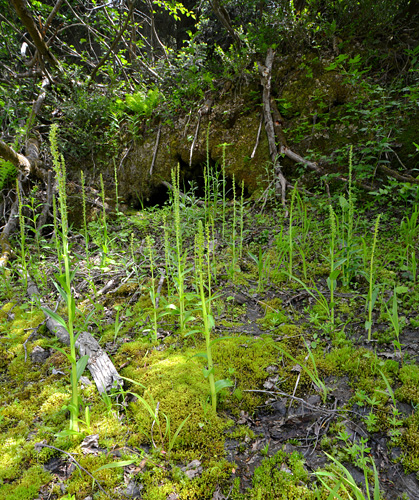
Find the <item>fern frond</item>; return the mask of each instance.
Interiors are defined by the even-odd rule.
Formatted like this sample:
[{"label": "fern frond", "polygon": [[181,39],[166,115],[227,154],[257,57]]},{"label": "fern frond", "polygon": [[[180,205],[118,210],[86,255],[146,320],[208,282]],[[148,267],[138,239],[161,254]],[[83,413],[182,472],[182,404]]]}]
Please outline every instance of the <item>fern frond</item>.
[{"label": "fern frond", "polygon": [[133,94],[128,94],[125,96],[126,106],[132,111],[140,115],[150,116],[160,100],[161,96],[160,92],[156,89],[150,89],[147,93],[143,92],[137,92]]},{"label": "fern frond", "polygon": [[13,164],[9,161],[3,160],[5,159],[0,158],[0,190],[2,190],[7,184],[9,182],[15,179],[17,174],[17,170]]}]

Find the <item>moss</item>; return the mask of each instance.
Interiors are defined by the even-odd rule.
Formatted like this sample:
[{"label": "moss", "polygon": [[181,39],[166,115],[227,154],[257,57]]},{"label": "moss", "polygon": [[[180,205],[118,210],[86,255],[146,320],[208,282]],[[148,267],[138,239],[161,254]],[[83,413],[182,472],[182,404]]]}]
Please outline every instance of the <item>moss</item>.
[{"label": "moss", "polygon": [[[99,468],[110,464],[114,462],[112,455],[85,455],[79,454],[77,460],[81,466],[93,474],[95,478],[105,490],[111,493],[123,480],[123,467],[114,467],[98,470]],[[92,478],[83,472],[75,470],[68,482],[67,480],[67,490],[70,495],[77,493],[77,498],[84,498],[89,495],[92,495],[92,490],[97,492],[97,485],[92,487]]]},{"label": "moss", "polygon": [[22,476],[19,480],[9,484],[4,484],[0,486],[0,497],[6,500],[32,500],[36,498],[41,487],[47,483],[52,479],[51,475],[40,466],[34,466],[23,472]]},{"label": "moss", "polygon": [[278,326],[282,323],[288,323],[289,319],[285,312],[283,311],[281,299],[276,298],[272,300],[266,301],[263,303],[265,311],[265,315],[264,318],[258,319],[257,322],[262,328],[273,328]]},{"label": "moss", "polygon": [[401,439],[401,444],[403,452],[402,461],[406,473],[417,472],[419,471],[419,415],[416,411],[406,422],[406,430]]},{"label": "moss", "polygon": [[256,436],[254,432],[246,426],[242,425],[239,425],[230,432],[230,430],[227,434],[228,438],[231,439],[241,440],[246,438],[255,439]]},{"label": "moss", "polygon": [[[249,339],[249,337],[239,337],[231,338],[217,342],[214,347],[214,351],[213,355],[214,361],[220,368],[220,378],[234,378],[236,387],[240,390],[244,389],[248,390],[261,388],[263,382],[267,377],[266,369],[269,365],[276,364],[279,357],[279,353],[269,336],[265,336],[255,339]],[[227,393],[220,406],[233,412],[234,415],[239,415],[240,411],[253,411],[256,406],[260,404],[261,398],[257,393],[247,392],[242,392],[242,400]]]},{"label": "moss", "polygon": [[223,460],[211,460],[200,475],[190,480],[180,469],[176,467],[171,470],[165,470],[161,468],[153,467],[141,476],[141,481],[144,485],[144,491],[143,496],[144,500],[166,500],[171,493],[176,493],[181,500],[209,500],[213,498],[214,491],[218,488],[226,493],[229,491],[229,480],[231,476],[233,465]]},{"label": "moss", "polygon": [[395,393],[396,396],[400,401],[409,403],[415,405],[419,404],[419,365],[404,365],[400,370],[399,377],[403,385],[396,390]]},{"label": "moss", "polygon": [[236,493],[231,497],[235,500],[257,500],[261,499],[268,500],[311,500],[316,498],[315,494],[301,483],[306,482],[308,478],[308,474],[304,467],[303,456],[295,452],[289,455],[282,451],[278,451],[273,457],[263,460],[262,464],[255,470],[251,488],[243,494]]},{"label": "moss", "polygon": [[45,423],[52,423],[58,425],[64,424],[66,417],[66,410],[64,409],[65,405],[70,402],[70,393],[64,393],[56,391],[49,396],[45,399],[46,394],[44,392],[44,397],[39,399],[44,401],[39,409],[39,415]]}]

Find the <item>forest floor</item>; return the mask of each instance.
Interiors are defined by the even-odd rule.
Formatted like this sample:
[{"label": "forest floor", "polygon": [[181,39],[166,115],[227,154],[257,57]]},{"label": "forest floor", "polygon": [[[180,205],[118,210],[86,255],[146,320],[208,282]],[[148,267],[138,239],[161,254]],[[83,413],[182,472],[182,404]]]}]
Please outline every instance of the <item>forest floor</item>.
[{"label": "forest floor", "polygon": [[[103,216],[100,212],[85,232],[81,228],[70,232],[72,267],[75,271],[72,292],[77,305],[75,331],[90,331],[110,356],[125,385],[108,396],[100,394],[86,375],[80,378],[80,433],[67,436],[70,395],[70,364],[57,339],[46,329],[44,312],[25,295],[25,285],[18,272],[19,257],[4,273],[0,286],[0,497],[8,500],[121,498],[165,499],[295,499],[372,498],[399,499],[419,499],[419,413],[419,324],[416,252],[419,235],[418,207],[357,203],[354,195],[307,199],[295,191],[287,199],[287,212],[274,204],[237,197],[236,203],[213,203],[210,195],[205,209],[193,197],[160,207]],[[27,268],[50,308],[66,319],[66,311],[53,284],[60,266],[54,240],[30,232],[24,245]],[[216,412],[211,400],[208,348],[213,360],[218,393]],[[209,348],[204,334],[207,319],[211,341]]]}]

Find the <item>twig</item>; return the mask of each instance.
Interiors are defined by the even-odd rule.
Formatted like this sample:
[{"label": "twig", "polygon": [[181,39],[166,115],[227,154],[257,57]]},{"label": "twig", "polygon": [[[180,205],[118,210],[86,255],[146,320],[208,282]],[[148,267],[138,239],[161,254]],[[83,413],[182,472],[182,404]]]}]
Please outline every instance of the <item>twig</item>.
[{"label": "twig", "polygon": [[160,121],[157,134],[152,161],[149,173],[150,177],[152,175],[155,162],[157,154],[160,139],[161,129],[161,123]]},{"label": "twig", "polygon": [[122,166],[122,164],[125,159],[129,153],[132,147],[132,142],[131,144],[127,150],[125,152],[120,162],[119,168],[123,167]]},{"label": "twig", "polygon": [[[298,374],[295,386],[293,391],[292,398],[294,398],[296,391],[298,387],[301,376],[301,373],[302,369],[300,365],[297,365],[299,370],[298,369]],[[308,360],[309,356],[309,354],[308,353],[304,360],[305,362]],[[288,409],[289,410],[292,404],[292,400],[291,399]],[[291,371],[296,371],[295,369]]]},{"label": "twig", "polygon": [[264,393],[269,394],[275,396],[279,395],[284,397],[291,398],[294,400],[304,404],[307,408],[325,413],[352,413],[358,416],[358,413],[352,410],[346,409],[339,410],[337,409],[329,409],[312,405],[307,402],[303,399],[280,391],[258,390],[243,390],[243,392],[247,392]]},{"label": "twig", "polygon": [[66,455],[82,470],[97,483],[98,487],[107,497],[112,499],[112,498],[101,485],[97,479],[88,471],[76,460],[72,454],[66,451],[45,443],[44,442],[40,442],[35,444],[35,451],[40,452],[42,447],[46,447],[50,449],[52,449],[65,454]]},{"label": "twig", "polygon": [[263,114],[261,114],[261,116],[258,130],[255,144],[254,148],[250,157],[252,159],[254,158],[257,148],[259,144],[260,137],[263,120]]},{"label": "twig", "polygon": [[192,164],[192,161],[193,153],[197,139],[199,132],[201,118],[201,114],[198,114],[198,120],[196,129],[193,141],[191,146],[190,153],[189,166],[193,165]]}]

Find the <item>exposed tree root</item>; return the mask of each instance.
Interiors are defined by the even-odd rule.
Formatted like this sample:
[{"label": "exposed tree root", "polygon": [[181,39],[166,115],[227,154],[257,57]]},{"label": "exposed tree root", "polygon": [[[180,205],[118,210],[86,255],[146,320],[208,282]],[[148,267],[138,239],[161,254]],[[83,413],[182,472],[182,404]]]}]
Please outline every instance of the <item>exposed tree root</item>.
[{"label": "exposed tree root", "polygon": [[269,48],[264,66],[260,62],[258,66],[261,78],[261,82],[263,89],[263,110],[265,125],[268,141],[270,157],[273,164],[275,172],[279,180],[281,191],[281,197],[283,206],[285,207],[285,198],[287,182],[282,172],[281,166],[279,162],[279,155],[275,139],[275,134],[270,101],[271,99],[270,91],[271,87],[271,74],[274,57],[274,52],[272,48]]}]

